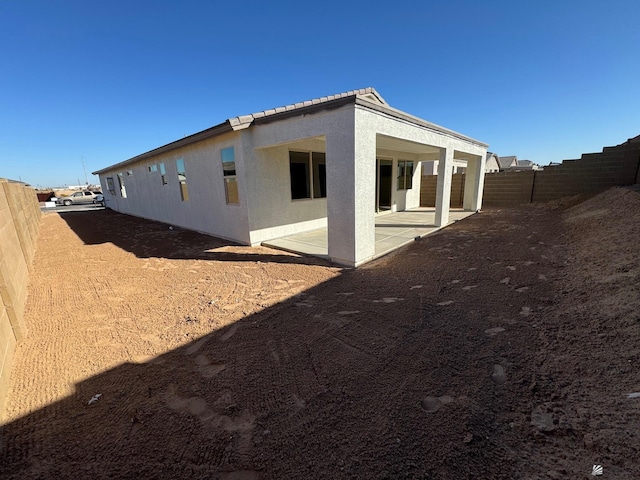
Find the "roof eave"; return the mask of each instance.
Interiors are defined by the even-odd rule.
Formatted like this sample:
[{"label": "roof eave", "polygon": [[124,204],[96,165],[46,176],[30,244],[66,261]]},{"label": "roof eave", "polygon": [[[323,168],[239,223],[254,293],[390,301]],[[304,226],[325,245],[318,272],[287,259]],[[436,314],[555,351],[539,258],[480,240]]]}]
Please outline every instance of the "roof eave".
[{"label": "roof eave", "polygon": [[175,141],[126,160],[91,173],[94,175],[99,175],[108,171],[117,170],[145,159],[199,142],[222,134],[235,131],[228,120],[210,128]]},{"label": "roof eave", "polygon": [[432,123],[389,106],[383,106],[373,103],[362,98],[356,98],[355,101],[356,104],[378,112],[387,114],[394,117],[445,135],[461,140],[472,143],[483,148],[488,148],[489,145],[446,128]]}]

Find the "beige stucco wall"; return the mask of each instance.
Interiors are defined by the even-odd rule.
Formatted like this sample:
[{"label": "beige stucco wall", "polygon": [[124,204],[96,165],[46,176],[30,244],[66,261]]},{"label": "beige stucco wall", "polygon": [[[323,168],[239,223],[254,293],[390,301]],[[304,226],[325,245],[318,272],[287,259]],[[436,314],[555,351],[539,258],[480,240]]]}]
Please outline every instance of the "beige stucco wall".
[{"label": "beige stucco wall", "polygon": [[[119,212],[147,218],[244,243],[249,244],[247,206],[246,170],[240,133],[232,132],[149,158],[117,170],[113,170],[100,175],[101,184],[105,197],[106,206]],[[220,150],[229,147],[234,147],[240,204],[227,204]],[[182,201],[176,163],[179,158],[184,160],[189,201]],[[123,173],[127,197],[123,199],[118,188],[117,173]],[[167,185],[162,184],[159,165],[162,161],[165,165]],[[115,188],[115,194],[108,192],[106,177],[113,177]],[[149,172],[148,165],[158,165],[157,172]],[[129,169],[133,175],[126,175]]]},{"label": "beige stucco wall", "polygon": [[292,200],[289,160],[289,151],[304,151],[325,152],[326,148],[324,138],[307,138],[292,143],[268,148],[254,149],[249,131],[243,143],[245,149],[245,157],[253,156],[250,168],[250,174],[245,177],[248,195],[249,221],[251,244],[258,244],[264,241],[303,231],[324,227],[327,223],[327,198]]}]

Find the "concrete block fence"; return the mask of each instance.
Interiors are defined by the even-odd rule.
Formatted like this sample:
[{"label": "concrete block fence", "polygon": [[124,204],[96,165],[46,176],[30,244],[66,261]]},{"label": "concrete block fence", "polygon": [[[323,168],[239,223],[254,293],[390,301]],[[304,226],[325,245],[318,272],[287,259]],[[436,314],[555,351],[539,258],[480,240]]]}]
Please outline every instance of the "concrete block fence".
[{"label": "concrete block fence", "polygon": [[[640,183],[640,135],[618,146],[605,147],[602,152],[583,154],[579,160],[564,160],[561,164],[545,166],[543,170],[535,171],[511,171],[486,174],[484,183],[483,206],[507,206],[527,203],[544,202],[578,194],[595,193],[605,190],[613,186],[621,186]],[[421,206],[434,207],[437,176],[423,176],[421,186]],[[451,207],[461,207],[464,194],[464,174],[453,174],[452,181]]]},{"label": "concrete block fence", "polygon": [[0,419],[5,403],[9,378],[16,342],[26,335],[26,326],[24,322],[24,311],[26,302],[29,271],[35,253],[41,215],[38,199],[33,189],[21,183],[0,179]]}]

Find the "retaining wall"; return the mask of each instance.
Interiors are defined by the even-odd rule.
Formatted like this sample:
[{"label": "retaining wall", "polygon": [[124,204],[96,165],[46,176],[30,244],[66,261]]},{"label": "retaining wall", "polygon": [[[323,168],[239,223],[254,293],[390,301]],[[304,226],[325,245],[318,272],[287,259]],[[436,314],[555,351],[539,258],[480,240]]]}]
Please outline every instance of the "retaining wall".
[{"label": "retaining wall", "polygon": [[[580,160],[564,160],[561,164],[545,166],[543,170],[533,171],[513,171],[485,174],[483,198],[483,206],[505,206],[536,202],[544,202],[578,194],[597,193],[613,186],[629,185],[640,182],[640,136],[614,147],[605,147],[602,152],[583,154]],[[435,203],[437,176],[423,176],[421,186],[421,206],[434,207]],[[451,207],[461,207],[464,194],[464,174],[453,174],[452,181]]]},{"label": "retaining wall", "polygon": [[35,253],[41,214],[37,197],[35,191],[21,183],[0,179],[0,378],[0,418],[5,404],[9,377],[16,343],[26,335],[26,326],[24,322],[24,311],[26,302],[29,271]]}]

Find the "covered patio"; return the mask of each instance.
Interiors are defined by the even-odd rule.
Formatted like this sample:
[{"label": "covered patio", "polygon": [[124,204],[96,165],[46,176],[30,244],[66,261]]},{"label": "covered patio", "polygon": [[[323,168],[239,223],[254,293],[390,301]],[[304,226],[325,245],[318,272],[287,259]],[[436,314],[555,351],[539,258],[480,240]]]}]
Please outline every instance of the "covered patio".
[{"label": "covered patio", "polygon": [[[376,94],[372,97],[366,92],[356,93],[343,107],[301,115],[293,108],[287,117],[277,122],[265,117],[254,118],[243,156],[257,158],[252,167],[255,180],[248,181],[248,216],[250,245],[265,245],[297,252],[326,257],[339,264],[356,267],[479,210],[481,205],[486,144],[392,108]],[[436,209],[420,210],[420,182],[422,161],[439,160]],[[451,179],[454,160],[466,160],[468,165],[463,206],[465,212],[450,210]]]},{"label": "covered patio", "polygon": [[[432,207],[420,207],[404,211],[383,214],[375,216],[375,252],[373,259],[383,256],[422,237],[432,234],[445,227],[436,225],[436,209]],[[329,258],[328,251],[328,232],[326,227],[282,237],[261,243],[262,245],[286,251],[325,258]],[[468,217],[477,212],[461,209],[450,209],[448,225]]]}]

